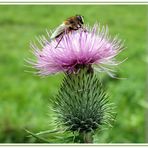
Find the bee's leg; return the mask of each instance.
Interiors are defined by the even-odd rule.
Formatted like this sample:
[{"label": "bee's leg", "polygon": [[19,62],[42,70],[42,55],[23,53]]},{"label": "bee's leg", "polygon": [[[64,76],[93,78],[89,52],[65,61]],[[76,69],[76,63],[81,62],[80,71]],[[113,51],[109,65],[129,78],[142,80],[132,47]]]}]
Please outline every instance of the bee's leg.
[{"label": "bee's leg", "polygon": [[82,28],[84,32],[88,32],[87,29],[82,26],[80,27]]},{"label": "bee's leg", "polygon": [[64,35],[62,34],[60,39],[57,44],[55,48],[57,48],[62,39]]}]

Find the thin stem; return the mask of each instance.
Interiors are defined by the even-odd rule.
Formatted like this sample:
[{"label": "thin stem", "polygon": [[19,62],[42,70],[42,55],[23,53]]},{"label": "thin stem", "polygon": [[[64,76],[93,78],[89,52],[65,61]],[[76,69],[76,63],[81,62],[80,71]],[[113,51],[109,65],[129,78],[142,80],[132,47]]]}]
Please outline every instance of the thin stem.
[{"label": "thin stem", "polygon": [[93,143],[93,136],[91,132],[86,132],[88,133],[84,132],[80,134],[83,140],[82,143]]}]

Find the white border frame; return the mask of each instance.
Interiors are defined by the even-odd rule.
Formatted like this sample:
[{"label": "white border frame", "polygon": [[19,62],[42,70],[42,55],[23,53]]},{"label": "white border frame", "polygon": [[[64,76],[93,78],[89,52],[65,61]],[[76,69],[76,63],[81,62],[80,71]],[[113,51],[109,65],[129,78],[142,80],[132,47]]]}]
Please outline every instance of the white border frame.
[{"label": "white border frame", "polygon": [[[97,0],[99,1],[92,0],[94,1],[86,0],[80,0],[82,1],[76,0],[72,1],[68,0],[51,0],[53,1],[47,0],[42,1],[40,0],[22,0],[24,1],[18,0],[0,0],[0,5],[148,5],[148,0],[141,0],[143,1],[137,0],[125,0],[123,1],[117,0],[111,1],[113,0]],[[134,146],[139,147],[144,146],[148,147],[148,143],[126,143],[108,144],[73,144],[50,144],[32,143],[34,144],[28,143],[0,143],[0,148],[7,147],[18,146],[22,147],[26,147],[39,146],[39,147],[46,146],[50,146],[51,148],[56,146],[57,147],[62,147],[60,146],[69,147],[76,147],[78,148],[84,146],[90,147],[93,146],[99,146],[99,148],[106,147],[110,147],[114,146],[121,147],[129,147]]]}]

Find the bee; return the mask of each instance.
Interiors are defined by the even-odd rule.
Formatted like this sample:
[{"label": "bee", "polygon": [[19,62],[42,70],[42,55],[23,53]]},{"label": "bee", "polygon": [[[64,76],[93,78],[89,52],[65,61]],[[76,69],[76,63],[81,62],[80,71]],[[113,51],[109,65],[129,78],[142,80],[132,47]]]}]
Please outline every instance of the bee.
[{"label": "bee", "polygon": [[74,30],[77,30],[81,28],[84,29],[83,27],[84,21],[84,20],[83,16],[79,15],[75,15],[75,16],[70,17],[65,20],[62,24],[58,26],[51,36],[50,40],[51,38],[51,40],[59,38],[58,42],[55,48],[57,48],[57,47],[62,39],[64,35],[65,32],[68,33]]}]

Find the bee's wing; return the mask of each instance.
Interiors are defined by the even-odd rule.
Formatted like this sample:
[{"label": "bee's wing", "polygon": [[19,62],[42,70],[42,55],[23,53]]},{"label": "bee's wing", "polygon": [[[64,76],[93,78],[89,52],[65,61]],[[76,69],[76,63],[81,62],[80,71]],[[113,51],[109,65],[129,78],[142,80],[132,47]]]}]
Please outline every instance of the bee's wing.
[{"label": "bee's wing", "polygon": [[51,40],[55,38],[65,31],[67,28],[67,27],[64,23],[62,24],[58,27],[56,29],[51,36],[50,40],[51,38]]}]

